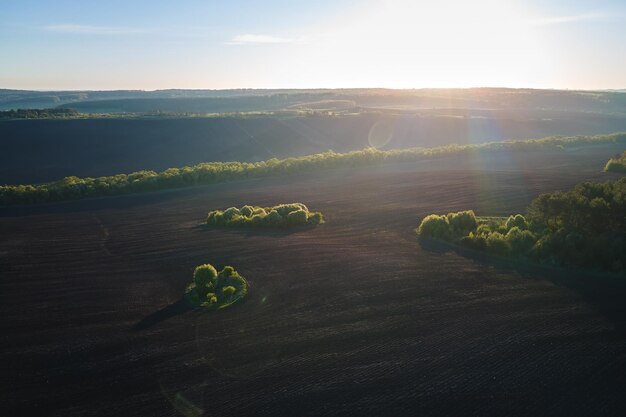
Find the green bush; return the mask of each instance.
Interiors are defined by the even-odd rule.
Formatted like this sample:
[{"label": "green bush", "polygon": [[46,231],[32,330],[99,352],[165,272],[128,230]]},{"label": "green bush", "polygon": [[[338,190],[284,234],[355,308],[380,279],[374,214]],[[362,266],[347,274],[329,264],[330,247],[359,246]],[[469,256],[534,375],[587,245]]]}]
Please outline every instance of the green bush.
[{"label": "green bush", "polygon": [[193,275],[194,282],[197,288],[201,288],[205,287],[212,283],[217,276],[217,271],[212,265],[208,264],[204,264],[199,266],[195,268]]},{"label": "green bush", "polygon": [[498,232],[493,232],[487,236],[486,241],[486,245],[487,251],[497,255],[504,256],[508,255],[511,251],[511,247],[505,236]]},{"label": "green bush", "polygon": [[610,159],[607,163],[605,167],[605,171],[610,172],[626,173],[626,151],[619,156]]},{"label": "green bush", "polygon": [[526,230],[528,227],[525,217],[520,214],[516,214],[518,215],[510,216],[506,221],[505,226],[507,230],[509,230],[514,227],[516,227],[521,230]]},{"label": "green bush", "polygon": [[520,254],[527,254],[532,248],[536,241],[535,235],[531,232],[527,230],[521,230],[518,226],[514,226],[509,229],[506,235],[506,239],[510,246],[513,253]]},{"label": "green bush", "polygon": [[451,230],[448,218],[444,216],[432,214],[423,219],[418,229],[418,235],[437,239],[441,239],[448,240],[451,236]]},{"label": "green bush", "polygon": [[185,297],[188,303],[194,307],[213,308],[223,308],[243,298],[247,293],[248,286],[246,281],[232,266],[226,266],[218,273],[212,265],[208,264],[204,264],[195,268],[193,275],[193,281],[185,288]]},{"label": "green bush", "polygon": [[307,224],[307,212],[301,209],[299,209],[288,213],[287,218],[287,223],[293,225]]},{"label": "green bush", "polygon": [[306,205],[299,203],[291,203],[266,208],[246,205],[239,209],[232,207],[224,211],[216,210],[208,213],[206,223],[212,226],[247,227],[291,227],[303,225],[316,225],[324,222],[323,215],[318,212],[310,212]]},{"label": "green bush", "polygon": [[227,286],[222,288],[222,292],[225,296],[232,297],[236,292],[236,288],[233,286]]},{"label": "green bush", "polygon": [[447,217],[450,227],[452,233],[457,236],[462,236],[466,235],[471,231],[475,230],[477,226],[477,221],[474,212],[471,210],[467,211],[463,211],[454,213],[449,213]]}]

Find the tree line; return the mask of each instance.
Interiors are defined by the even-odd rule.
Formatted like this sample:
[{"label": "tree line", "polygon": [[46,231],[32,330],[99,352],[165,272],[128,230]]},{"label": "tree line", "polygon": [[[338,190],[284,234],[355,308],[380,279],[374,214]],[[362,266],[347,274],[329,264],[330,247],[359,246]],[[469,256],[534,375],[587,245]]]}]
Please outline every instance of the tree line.
[{"label": "tree line", "polygon": [[383,151],[372,148],[344,153],[338,153],[331,151],[307,156],[282,159],[274,159],[258,162],[209,162],[181,168],[170,168],[160,172],[144,170],[128,174],[120,174],[109,176],[80,178],[75,176],[70,176],[58,181],[32,185],[8,185],[0,186],[0,205],[8,205],[31,204],[136,193],[184,187],[253,178],[284,175],[337,168],[367,166],[403,162],[416,162],[437,157],[499,151],[517,152],[528,151],[562,150],[573,147],[614,144],[626,144],[626,132],[606,135],[565,137],[551,137],[542,139],[510,141],[468,145],[452,145],[430,148],[417,148]]},{"label": "tree line", "polygon": [[48,109],[18,109],[14,110],[0,111],[0,119],[29,119],[52,118],[62,118],[75,117],[80,115],[80,113],[74,109],[60,108],[50,108]]}]

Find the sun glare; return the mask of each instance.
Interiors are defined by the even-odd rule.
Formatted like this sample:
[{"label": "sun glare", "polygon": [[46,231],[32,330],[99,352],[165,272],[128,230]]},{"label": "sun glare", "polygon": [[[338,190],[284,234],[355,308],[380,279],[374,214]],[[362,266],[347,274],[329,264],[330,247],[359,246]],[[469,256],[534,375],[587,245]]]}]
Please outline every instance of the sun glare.
[{"label": "sun glare", "polygon": [[530,14],[522,7],[489,0],[469,2],[449,1],[410,1],[400,0],[392,2],[376,2],[357,14],[343,17],[341,29],[331,34],[332,46],[324,52],[339,67],[337,72],[350,75],[349,80],[341,80],[342,84],[378,85],[397,88],[426,87],[463,87],[487,85],[505,85],[512,86],[533,83],[533,62],[542,58],[536,31],[530,23]]}]

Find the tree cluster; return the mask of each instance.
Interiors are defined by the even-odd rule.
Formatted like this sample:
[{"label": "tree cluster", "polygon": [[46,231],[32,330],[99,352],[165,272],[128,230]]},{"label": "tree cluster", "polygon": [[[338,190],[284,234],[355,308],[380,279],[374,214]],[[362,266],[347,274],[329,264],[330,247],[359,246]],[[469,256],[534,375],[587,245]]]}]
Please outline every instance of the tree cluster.
[{"label": "tree cluster", "polygon": [[525,216],[519,214],[505,218],[477,218],[472,211],[453,213],[444,216],[432,215],[425,217],[417,230],[419,235],[456,243],[478,250],[501,256],[525,258],[551,264],[566,265],[617,272],[626,271],[626,177],[619,180],[602,183],[586,182],[578,185],[571,191],[542,194],[529,205]]},{"label": "tree cluster", "polygon": [[185,291],[185,297],[189,304],[195,307],[200,307],[212,309],[218,309],[230,305],[244,297],[247,293],[248,286],[246,281],[232,266],[226,266],[218,273],[216,269],[210,264],[204,264],[195,268],[193,275],[193,280],[187,287]]},{"label": "tree cluster", "polygon": [[282,204],[271,207],[263,207],[246,205],[240,208],[232,207],[225,210],[217,210],[208,212],[206,223],[211,226],[246,227],[282,228],[306,225],[316,225],[324,222],[323,215],[319,212],[311,212],[303,203],[292,203],[288,204]]},{"label": "tree cluster", "polygon": [[626,173],[626,151],[623,153],[615,157],[610,159],[607,163],[605,167],[605,171],[610,172]]}]

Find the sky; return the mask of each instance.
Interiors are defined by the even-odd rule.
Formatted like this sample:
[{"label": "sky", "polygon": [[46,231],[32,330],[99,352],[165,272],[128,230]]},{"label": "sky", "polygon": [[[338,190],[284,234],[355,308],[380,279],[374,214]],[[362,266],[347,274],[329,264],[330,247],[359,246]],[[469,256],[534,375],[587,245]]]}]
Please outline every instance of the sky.
[{"label": "sky", "polygon": [[0,88],[47,90],[98,90],[129,89],[326,88],[382,87],[387,88],[480,87],[516,87],[572,89],[626,89],[626,1],[622,0],[471,0],[332,0],[204,1],[116,0],[98,1],[58,0],[52,1],[0,0]]}]

